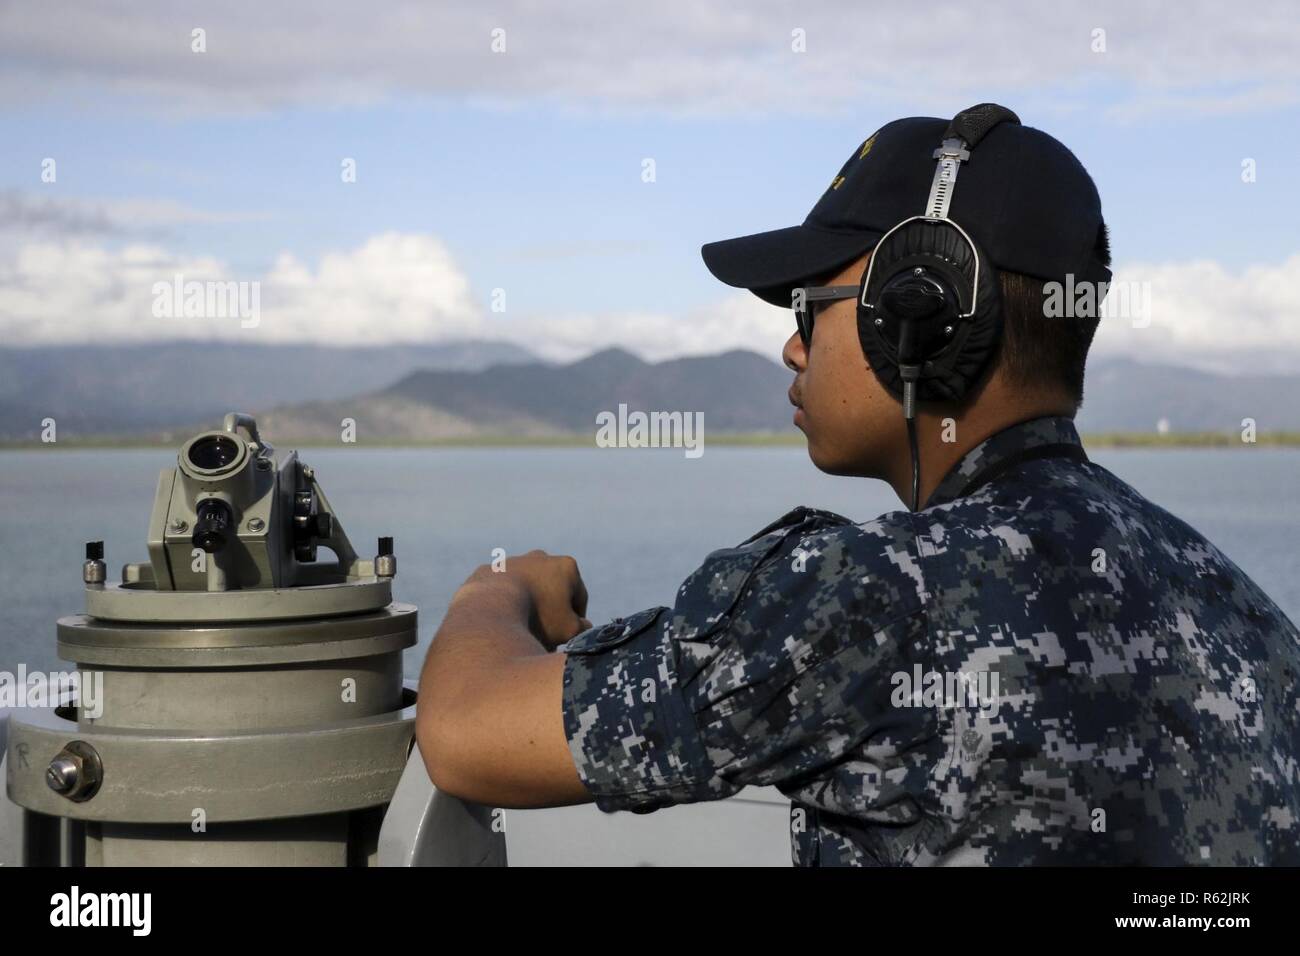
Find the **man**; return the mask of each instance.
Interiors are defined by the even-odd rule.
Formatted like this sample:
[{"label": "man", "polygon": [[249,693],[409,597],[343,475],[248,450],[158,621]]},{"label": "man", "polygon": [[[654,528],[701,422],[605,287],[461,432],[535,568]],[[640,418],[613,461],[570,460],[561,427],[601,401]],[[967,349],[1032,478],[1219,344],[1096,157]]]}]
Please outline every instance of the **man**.
[{"label": "man", "polygon": [[799,865],[1300,863],[1299,639],[1294,627],[1248,577],[1198,533],[1086,458],[1073,426],[1096,316],[1047,317],[1045,282],[1106,283],[1110,256],[1096,188],[1065,146],[990,103],[952,119],[912,118],[889,123],[856,149],[803,225],[705,246],[704,260],[719,279],[796,309],[799,325],[782,354],[795,376],[790,395],[813,462],[825,472],[885,479],[909,507],[860,524],[826,512],[798,508],[737,546],[713,552],[679,589],[673,606],[651,608],[593,629],[585,618],[586,593],[573,559],[536,552],[508,559],[505,574],[480,567],[454,597],[424,666],[416,731],[432,780],[445,791],[492,806],[535,807],[595,801],[602,810],[638,810],[729,796],[747,785],[773,785],[790,798],[793,857]]}]

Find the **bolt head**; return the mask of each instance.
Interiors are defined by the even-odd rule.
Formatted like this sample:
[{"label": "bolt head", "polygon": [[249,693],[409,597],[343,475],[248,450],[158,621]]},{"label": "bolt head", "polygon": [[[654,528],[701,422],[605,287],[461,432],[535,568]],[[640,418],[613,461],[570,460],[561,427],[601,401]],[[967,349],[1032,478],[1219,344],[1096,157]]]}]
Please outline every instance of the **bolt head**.
[{"label": "bolt head", "polygon": [[874,321],[874,325],[878,327],[883,326],[884,323],[883,318],[877,317]]},{"label": "bolt head", "polygon": [[97,793],[103,778],[103,767],[98,753],[91,745],[83,741],[71,741],[55,756],[46,770],[45,779],[51,790],[75,802],[82,802],[90,799]]},{"label": "bolt head", "polygon": [[176,533],[181,533],[188,529],[188,524],[184,519],[178,518],[174,518],[170,524],[170,529]]},{"label": "bolt head", "polygon": [[261,532],[265,527],[265,523],[263,519],[255,517],[249,520],[247,525],[249,530],[254,533]]},{"label": "bolt head", "polygon": [[954,332],[954,327],[950,325],[949,326],[945,326],[943,331],[945,335],[952,335]]},{"label": "bolt head", "polygon": [[50,789],[58,793],[65,794],[71,791],[76,786],[79,775],[79,768],[77,763],[69,757],[58,756],[51,763],[46,771],[45,780]]}]

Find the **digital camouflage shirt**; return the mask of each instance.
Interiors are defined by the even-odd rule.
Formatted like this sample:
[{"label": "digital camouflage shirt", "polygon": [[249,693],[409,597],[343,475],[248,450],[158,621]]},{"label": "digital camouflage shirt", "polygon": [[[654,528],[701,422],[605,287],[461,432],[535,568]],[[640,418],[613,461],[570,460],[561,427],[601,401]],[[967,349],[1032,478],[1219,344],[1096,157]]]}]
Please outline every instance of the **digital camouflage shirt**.
[{"label": "digital camouflage shirt", "polygon": [[579,774],[601,809],[638,811],[729,796],[747,785],[774,786],[790,798],[793,859],[801,865],[1062,864],[1296,864],[1300,830],[1300,635],[1274,603],[1212,543],[1085,456],[1069,418],[1041,418],[1006,429],[966,454],[919,513],[893,512],[859,525],[832,513],[800,507],[736,547],[714,551],[682,585],[672,608],[656,607],[584,632],[568,643],[564,680],[565,727]]}]

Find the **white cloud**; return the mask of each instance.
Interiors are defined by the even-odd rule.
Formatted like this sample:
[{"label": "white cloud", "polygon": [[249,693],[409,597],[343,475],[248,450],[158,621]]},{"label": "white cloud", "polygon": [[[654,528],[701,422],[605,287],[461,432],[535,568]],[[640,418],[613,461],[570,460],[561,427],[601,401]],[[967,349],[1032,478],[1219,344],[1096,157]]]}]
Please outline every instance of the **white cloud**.
[{"label": "white cloud", "polygon": [[[653,359],[747,347],[776,359],[791,328],[790,313],[741,292],[685,316],[645,313],[496,314],[489,311],[443,242],[432,236],[390,233],[372,237],[357,248],[324,255],[314,266],[285,251],[262,276],[239,275],[218,258],[177,254],[157,244],[134,243],[115,249],[79,238],[26,242],[7,254],[0,249],[0,343],[18,345],[194,339],[266,343],[381,344],[436,341],[474,337],[512,341],[553,360],[572,360],[604,347],[619,346]],[[178,275],[181,282],[257,282],[260,310],[256,327],[246,328],[239,314],[163,318],[154,314],[159,282],[170,289]]]},{"label": "white cloud", "polygon": [[[0,342],[11,345],[87,342],[141,342],[162,339],[217,339],[261,343],[390,344],[476,337],[512,341],[553,360],[569,360],[614,345],[654,360],[744,348],[776,360],[793,327],[791,314],[742,291],[683,315],[644,313],[495,314],[485,309],[486,291],[474,289],[446,245],[434,236],[389,233],[372,237],[357,248],[326,254],[315,266],[283,252],[263,276],[240,276],[218,258],[176,254],[158,245],[133,243],[116,249],[79,239],[27,243],[0,257]],[[1237,372],[1300,370],[1300,252],[1280,262],[1230,270],[1213,261],[1125,265],[1116,269],[1115,282],[1149,295],[1150,310],[1103,319],[1093,353]],[[171,283],[177,274],[187,281],[257,281],[260,289],[260,321],[255,328],[242,328],[239,317],[155,318],[155,283]]]},{"label": "white cloud", "polygon": [[[469,282],[442,242],[430,236],[389,234],[373,237],[355,250],[325,255],[314,269],[285,252],[264,276],[238,276],[220,259],[175,254],[157,245],[131,244],[115,250],[79,239],[26,243],[0,261],[0,341],[12,345],[82,342],[140,342],[161,339],[237,340],[251,343],[308,342],[342,344],[371,344],[463,338],[483,331],[483,315],[470,299]],[[178,275],[182,282],[256,282],[260,308],[254,328],[238,313],[197,317],[158,317],[155,309],[158,283],[171,284]]]},{"label": "white cloud", "polygon": [[[864,101],[906,102],[941,113],[974,96],[1039,97],[1045,109],[1069,110],[1103,89],[1117,115],[1138,114],[1161,100],[1195,110],[1252,110],[1290,99],[1300,78],[1294,5],[1283,0],[1260,0],[1246,9],[1209,0],[1149,5],[1113,0],[1066,5],[1018,2],[984,4],[939,0],[920,11],[905,5],[838,0],[811,7],[782,0],[757,0],[743,5],[687,0],[611,6],[599,0],[547,4],[510,0],[489,5],[401,0],[359,8],[341,0],[237,0],[201,9],[159,1],[106,6],[93,0],[67,0],[56,5],[9,4],[0,9],[0,95],[24,103],[67,89],[136,96],[167,109],[218,111],[357,104],[400,95],[449,96],[512,104],[547,96],[575,105],[698,111],[800,111],[859,107]],[[207,53],[191,53],[191,29],[207,30]],[[490,52],[491,30],[505,29],[506,52]],[[794,30],[805,30],[806,53],[791,52]],[[1093,52],[1093,29],[1106,30],[1106,52]]]},{"label": "white cloud", "polygon": [[469,281],[442,242],[430,236],[390,233],[372,238],[355,250],[324,255],[314,270],[288,253],[281,255],[265,278],[265,319],[269,332],[278,338],[351,343],[422,341],[466,337],[483,332],[485,322],[481,311],[471,298]]},{"label": "white cloud", "polygon": [[1116,269],[1114,281],[1150,295],[1149,318],[1139,315],[1106,317],[1100,325],[1092,354],[1124,357],[1151,362],[1191,365],[1221,371],[1250,372],[1300,372],[1300,252],[1274,264],[1258,264],[1234,271],[1212,261],[1155,264],[1131,263]]}]

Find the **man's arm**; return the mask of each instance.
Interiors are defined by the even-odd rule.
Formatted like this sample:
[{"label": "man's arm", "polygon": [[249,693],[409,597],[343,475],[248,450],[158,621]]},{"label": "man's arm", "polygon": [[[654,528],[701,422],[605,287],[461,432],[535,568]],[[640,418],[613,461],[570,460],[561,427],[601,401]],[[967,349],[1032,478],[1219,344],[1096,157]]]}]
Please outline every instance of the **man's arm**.
[{"label": "man's arm", "polygon": [[592,799],[575,769],[564,728],[563,701],[564,655],[550,651],[591,624],[584,618],[587,594],[572,558],[533,553],[507,559],[504,573],[481,566],[456,593],[428,654],[420,680],[416,725],[417,742],[434,785],[450,794],[485,805],[510,808],[541,807],[584,803]]},{"label": "man's arm", "polygon": [[[869,529],[809,509],[799,509],[740,545],[713,552],[677,591],[674,608],[653,607],[585,633],[562,655],[545,652],[585,630],[586,594],[572,560],[534,554],[507,560],[508,575],[480,568],[457,594],[431,650],[422,681],[417,721],[421,750],[435,783],[453,794],[493,806],[551,806],[594,800],[601,809],[646,812],[674,804],[722,799],[750,785],[822,786],[847,754],[871,739],[905,751],[934,736],[928,709],[899,710],[891,706],[890,675],[912,669],[920,607],[913,581],[893,558],[901,532]],[[849,783],[873,799],[897,794],[894,784],[870,773]]]}]

